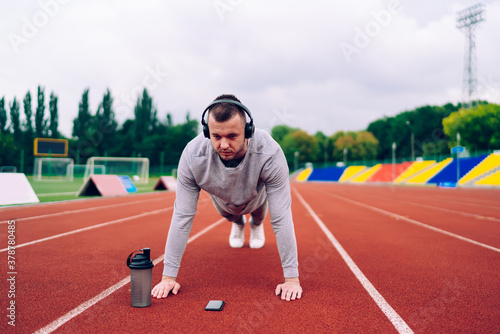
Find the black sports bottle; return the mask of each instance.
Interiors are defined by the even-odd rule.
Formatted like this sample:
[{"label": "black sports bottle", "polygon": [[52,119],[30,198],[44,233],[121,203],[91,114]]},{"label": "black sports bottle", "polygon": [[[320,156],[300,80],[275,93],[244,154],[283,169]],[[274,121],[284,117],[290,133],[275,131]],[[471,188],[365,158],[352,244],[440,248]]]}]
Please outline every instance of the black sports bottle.
[{"label": "black sports bottle", "polygon": [[[127,265],[130,269],[131,277],[131,305],[134,307],[147,307],[151,305],[152,274],[152,269],[154,265],[150,258],[150,253],[151,251],[148,247],[131,253],[127,259]],[[135,256],[131,257],[135,252]]]}]

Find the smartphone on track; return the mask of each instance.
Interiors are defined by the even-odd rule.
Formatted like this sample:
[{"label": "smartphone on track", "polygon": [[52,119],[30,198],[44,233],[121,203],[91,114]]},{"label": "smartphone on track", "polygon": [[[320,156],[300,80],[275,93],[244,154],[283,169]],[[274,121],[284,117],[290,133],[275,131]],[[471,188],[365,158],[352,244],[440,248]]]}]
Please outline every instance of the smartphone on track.
[{"label": "smartphone on track", "polygon": [[205,309],[207,311],[221,311],[225,303],[224,301],[220,300],[210,300],[206,306]]}]

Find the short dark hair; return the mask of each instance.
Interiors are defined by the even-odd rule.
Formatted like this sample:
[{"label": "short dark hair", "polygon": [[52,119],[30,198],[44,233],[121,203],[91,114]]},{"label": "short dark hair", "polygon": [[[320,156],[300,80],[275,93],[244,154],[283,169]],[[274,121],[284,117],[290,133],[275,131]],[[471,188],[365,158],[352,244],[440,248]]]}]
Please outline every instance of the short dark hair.
[{"label": "short dark hair", "polygon": [[[214,118],[217,122],[224,122],[230,119],[235,116],[235,114],[239,113],[245,123],[246,121],[246,116],[244,110],[238,106],[227,102],[223,102],[213,106],[209,111],[209,115],[212,114]],[[235,96],[231,94],[224,94],[217,97],[214,101],[221,100],[233,100],[240,103],[242,102]]]}]

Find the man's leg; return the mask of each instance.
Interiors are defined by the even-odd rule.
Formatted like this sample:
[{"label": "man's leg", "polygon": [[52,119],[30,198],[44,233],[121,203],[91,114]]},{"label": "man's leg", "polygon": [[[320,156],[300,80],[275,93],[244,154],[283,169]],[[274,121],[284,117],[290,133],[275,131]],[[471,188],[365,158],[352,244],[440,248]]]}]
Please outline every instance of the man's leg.
[{"label": "man's leg", "polygon": [[255,249],[262,248],[265,242],[265,236],[263,226],[263,221],[267,213],[268,208],[268,204],[267,199],[259,208],[251,213],[250,224],[251,229],[250,242],[250,247]]},{"label": "man's leg", "polygon": [[246,221],[245,216],[241,215],[234,215],[226,211],[224,207],[220,205],[212,196],[211,198],[213,203],[216,209],[219,213],[222,216],[232,223],[232,226],[229,239],[229,243],[232,248],[239,248],[243,247],[244,243],[244,230]]},{"label": "man's leg", "polygon": [[244,232],[246,220],[245,216],[232,216],[234,217],[238,217],[233,221],[229,239],[229,243],[232,248],[239,248],[243,247],[244,243]]}]

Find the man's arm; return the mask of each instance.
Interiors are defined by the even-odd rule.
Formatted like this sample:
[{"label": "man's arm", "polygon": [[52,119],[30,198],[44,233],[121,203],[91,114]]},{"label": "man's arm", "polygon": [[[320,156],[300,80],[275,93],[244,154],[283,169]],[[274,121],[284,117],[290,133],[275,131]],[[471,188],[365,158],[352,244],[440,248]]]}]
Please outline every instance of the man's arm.
[{"label": "man's arm", "polygon": [[281,294],[281,299],[289,301],[302,298],[302,290],[299,279],[297,253],[297,247],[291,208],[291,198],[290,185],[286,160],[282,151],[280,150],[263,170],[267,193],[272,227],[276,237],[278,249],[282,264],[284,276],[284,283],[280,284],[276,287],[276,295]]},{"label": "man's arm", "polygon": [[196,210],[200,189],[196,183],[188,164],[189,154],[186,148],[182,155],[179,163],[177,184],[176,191],[176,198],[171,223],[166,242],[165,249],[164,267],[162,279],[152,290],[152,296],[158,298],[166,298],[171,290],[173,294],[177,294],[180,287],[176,280],[182,257],[186,247]]}]

